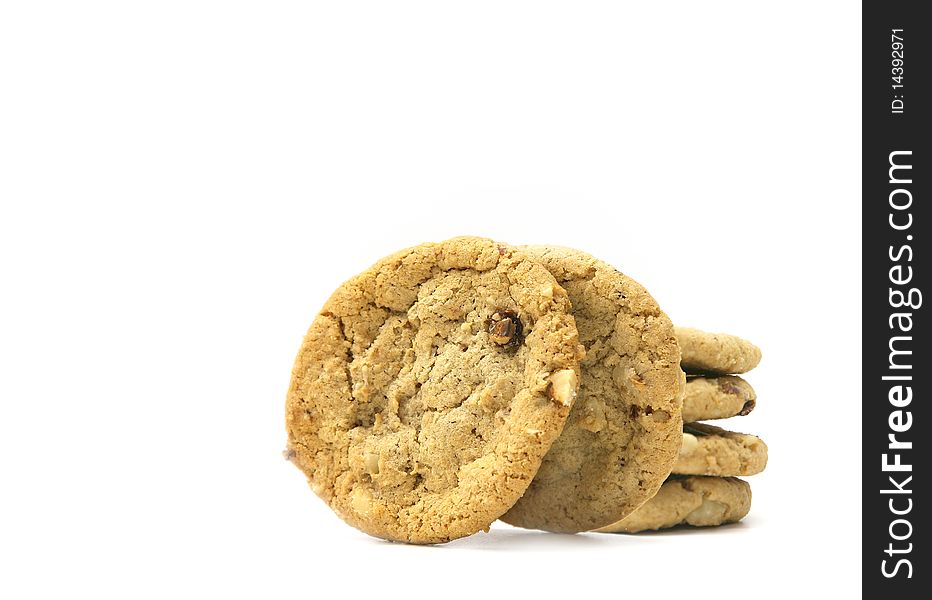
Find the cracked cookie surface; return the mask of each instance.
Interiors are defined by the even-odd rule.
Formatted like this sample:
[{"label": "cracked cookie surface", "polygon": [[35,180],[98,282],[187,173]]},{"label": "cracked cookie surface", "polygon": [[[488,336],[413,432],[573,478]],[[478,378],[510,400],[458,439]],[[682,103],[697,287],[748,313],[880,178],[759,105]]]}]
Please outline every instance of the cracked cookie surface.
[{"label": "cracked cookie surface", "polygon": [[689,476],[669,478],[654,497],[623,520],[597,530],[612,533],[616,532],[633,533],[648,530],[658,530],[680,525],[688,525],[700,527],[720,525],[739,521],[747,515],[751,506],[751,488],[747,482],[734,478]]},{"label": "cracked cookie surface", "polygon": [[554,440],[559,436],[576,395],[581,349],[566,293],[544,267],[511,247],[480,238],[460,238],[414,247],[389,256],[341,286],[326,303],[305,336],[294,365],[286,405],[289,459],[305,473],[313,490],[345,521],[373,536],[414,543],[439,543],[484,530],[522,495]]},{"label": "cracked cookie surface", "polygon": [[578,397],[560,438],[555,441],[524,496],[501,519],[516,526],[560,532],[577,532],[597,528],[619,520],[654,495],[668,475],[679,450],[682,436],[681,405],[685,377],[680,368],[680,356],[670,321],[643,287],[607,264],[577,250],[553,247],[524,247],[533,257],[545,265],[569,294],[581,341],[586,348]]},{"label": "cracked cookie surface", "polygon": [[683,425],[682,445],[672,472],[678,474],[718,476],[722,477],[737,476],[749,476],[762,472],[766,466],[768,455],[767,445],[759,438],[753,435],[729,431],[706,424],[696,423],[689,423]]}]

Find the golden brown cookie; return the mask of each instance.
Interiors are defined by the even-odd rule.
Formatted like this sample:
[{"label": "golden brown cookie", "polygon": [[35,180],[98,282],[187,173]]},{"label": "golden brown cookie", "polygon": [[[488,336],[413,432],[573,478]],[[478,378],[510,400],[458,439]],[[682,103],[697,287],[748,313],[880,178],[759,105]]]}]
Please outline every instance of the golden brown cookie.
[{"label": "golden brown cookie", "polygon": [[415,543],[440,543],[485,529],[523,494],[552,443],[559,435],[576,396],[581,351],[568,297],[547,269],[520,251],[482,238],[459,238],[410,248],[383,259],[368,270],[343,284],[329,299],[307,332],[294,366],[286,404],[289,458],[305,473],[313,490],[346,522],[376,537]]},{"label": "golden brown cookie", "polygon": [[513,525],[562,532],[585,531],[617,521],[654,495],[669,473],[680,446],[682,434],[680,411],[685,378],[679,367],[679,354],[671,322],[644,288],[609,265],[582,252],[565,248],[531,247],[526,250],[547,267],[569,294],[581,340],[586,348],[579,395],[563,431],[546,456],[529,489],[501,519]]},{"label": "golden brown cookie", "polygon": [[711,333],[689,328],[676,327],[675,331],[682,355],[682,368],[689,374],[713,373],[718,374],[738,374],[747,372],[757,366],[761,358],[761,351],[757,346],[739,337],[727,334]]},{"label": "golden brown cookie", "polygon": [[682,446],[671,473],[689,475],[702,475],[726,477],[733,476],[749,476],[762,472],[767,464],[768,450],[766,444],[759,438],[752,435],[728,431],[717,427],[699,423],[689,423],[683,425]]},{"label": "golden brown cookie", "polygon": [[722,419],[740,415],[744,416],[750,413],[756,405],[756,394],[753,388],[743,379],[737,376],[723,375],[715,377],[708,377],[696,376],[687,378],[686,389],[683,404],[683,422],[692,422],[705,420]]},{"label": "golden brown cookie", "polygon": [[747,515],[750,509],[752,496],[750,487],[747,482],[734,478],[690,476],[669,478],[663,485],[657,495],[624,519],[598,530],[611,533],[617,532],[632,533],[648,530],[657,530],[685,524],[698,527],[715,526],[739,521]]}]

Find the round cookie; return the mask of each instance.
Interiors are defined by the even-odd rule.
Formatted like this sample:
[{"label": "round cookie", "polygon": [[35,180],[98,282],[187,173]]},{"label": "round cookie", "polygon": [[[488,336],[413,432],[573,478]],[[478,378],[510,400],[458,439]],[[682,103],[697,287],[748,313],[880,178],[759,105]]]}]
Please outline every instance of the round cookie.
[{"label": "round cookie", "polygon": [[346,522],[376,537],[414,543],[441,543],[485,529],[522,495],[554,440],[559,436],[576,395],[581,350],[567,295],[545,268],[518,250],[485,239],[459,238],[410,248],[383,259],[368,270],[343,284],[328,300],[308,330],[296,359],[286,403],[287,456],[305,473],[313,490]]},{"label": "round cookie", "polygon": [[685,377],[679,366],[679,354],[671,322],[644,288],[607,264],[579,251],[565,248],[531,247],[525,249],[547,267],[569,294],[581,340],[586,348],[578,397],[563,432],[551,448],[524,496],[502,517],[505,522],[522,527],[561,532],[589,531],[619,520],[653,496],[669,473],[682,441],[681,403]]},{"label": "round cookie", "polygon": [[675,332],[682,354],[682,368],[688,373],[740,374],[750,371],[760,363],[761,351],[757,346],[739,337],[727,334],[711,333],[689,328],[676,327]]},{"label": "round cookie", "polygon": [[682,446],[671,473],[689,475],[703,475],[725,477],[754,475],[763,471],[767,463],[768,451],[766,444],[759,438],[752,435],[727,431],[723,429],[705,424],[691,423],[683,425]]},{"label": "round cookie", "polygon": [[657,530],[685,524],[698,527],[715,526],[739,521],[747,515],[750,509],[752,496],[749,484],[742,480],[733,478],[690,476],[669,478],[655,497],[624,519],[597,531],[613,533],[618,532],[634,533],[646,530]]},{"label": "round cookie", "polygon": [[756,405],[756,394],[753,388],[743,379],[737,376],[723,375],[716,377],[705,377],[699,376],[687,378],[686,389],[683,402],[683,421],[688,422],[727,418],[740,415],[744,416],[750,413]]}]

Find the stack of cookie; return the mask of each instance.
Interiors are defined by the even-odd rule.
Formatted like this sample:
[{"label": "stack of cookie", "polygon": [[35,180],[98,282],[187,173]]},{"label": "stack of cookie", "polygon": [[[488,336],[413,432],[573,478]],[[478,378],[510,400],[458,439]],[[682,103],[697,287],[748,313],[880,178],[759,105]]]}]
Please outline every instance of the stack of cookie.
[{"label": "stack of cookie", "polygon": [[[703,384],[693,378],[688,385],[673,325],[644,288],[608,264],[577,250],[548,247],[513,247],[482,238],[458,238],[403,250],[382,260],[338,288],[312,322],[295,361],[286,405],[287,457],[306,474],[311,488],[346,522],[376,537],[413,543],[440,543],[488,529],[497,518],[517,526],[561,532],[591,531],[621,521],[657,494],[672,470],[688,473],[698,459],[682,441],[692,439],[701,453],[714,433],[698,435],[700,424],[683,433],[683,394],[695,389],[697,411]],[[682,360],[686,371],[714,372],[694,363],[687,352]],[[718,417],[702,409],[697,418]]]},{"label": "stack of cookie", "polygon": [[747,372],[757,366],[761,357],[761,351],[748,341],[728,334],[713,334],[686,328],[675,328],[682,355],[682,368],[688,374],[682,412],[684,421],[682,445],[671,475],[653,498],[625,518],[599,530],[605,532],[634,532],[662,529],[683,524],[695,526],[713,526],[740,521],[749,512],[751,503],[750,485],[737,477],[754,475],[763,471],[767,461],[767,446],[756,436],[734,432],[697,422],[703,420],[721,419],[750,414],[756,403],[756,394],[751,386],[737,374]]}]

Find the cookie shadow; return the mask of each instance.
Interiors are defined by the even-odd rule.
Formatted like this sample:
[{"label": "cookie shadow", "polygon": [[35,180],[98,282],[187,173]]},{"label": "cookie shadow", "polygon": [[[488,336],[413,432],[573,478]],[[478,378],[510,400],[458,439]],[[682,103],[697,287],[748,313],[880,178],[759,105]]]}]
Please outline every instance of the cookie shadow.
[{"label": "cookie shadow", "polygon": [[670,537],[685,536],[698,536],[721,535],[733,534],[751,528],[746,522],[742,521],[741,522],[719,525],[708,527],[696,527],[688,525],[681,525],[666,529],[655,531],[646,531],[633,534],[615,534],[620,536],[644,538]]},{"label": "cookie shadow", "polygon": [[743,521],[737,523],[708,527],[696,527],[684,525],[657,531],[645,531],[633,534],[621,533],[602,533],[588,532],[573,534],[561,534],[535,530],[528,530],[506,526],[502,527],[494,527],[487,533],[479,533],[443,544],[429,545],[410,545],[384,540],[368,538],[378,544],[387,545],[400,545],[412,549],[435,549],[454,548],[466,550],[492,551],[501,550],[512,551],[517,550],[529,552],[563,552],[569,550],[600,549],[621,544],[639,544],[651,539],[682,536],[701,536],[733,534],[754,528]]},{"label": "cookie shadow", "polygon": [[604,534],[585,533],[573,534],[557,534],[548,532],[515,528],[493,528],[487,533],[481,533],[451,542],[444,546],[470,550],[492,551],[497,550],[541,552],[561,552],[569,549],[596,548],[612,543]]}]

